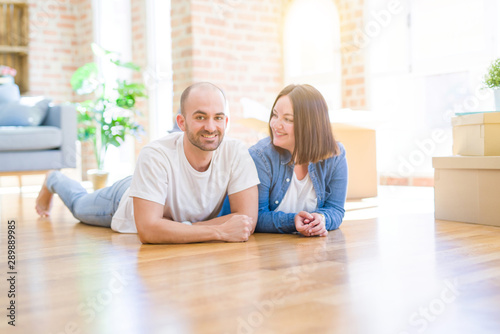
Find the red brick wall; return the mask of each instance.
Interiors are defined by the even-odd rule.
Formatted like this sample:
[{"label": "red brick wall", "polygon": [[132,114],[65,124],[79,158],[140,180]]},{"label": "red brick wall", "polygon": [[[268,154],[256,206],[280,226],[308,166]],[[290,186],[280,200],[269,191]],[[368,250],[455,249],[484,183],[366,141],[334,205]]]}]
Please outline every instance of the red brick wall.
[{"label": "red brick wall", "polygon": [[76,16],[77,16],[77,37],[76,43],[78,47],[78,52],[77,57],[78,67],[86,63],[94,61],[94,56],[90,46],[94,39],[93,18],[92,5],[91,0],[80,0],[77,4]]},{"label": "red brick wall", "polygon": [[91,0],[29,0],[30,16],[29,72],[30,89],[28,95],[44,95],[52,98],[55,103],[74,101],[75,97],[70,86],[70,79],[74,71],[85,62],[92,60],[90,45],[92,38],[92,19]]},{"label": "red brick wall", "polygon": [[360,43],[359,37],[364,28],[364,0],[336,0],[335,3],[339,12],[340,22],[342,65],[342,108],[363,109],[367,107],[366,95],[365,60],[365,54],[364,45]]},{"label": "red brick wall", "polygon": [[[253,99],[266,106],[270,106],[278,92],[283,88],[282,28],[287,11],[293,0],[276,0],[272,1],[258,0],[247,1],[225,0],[212,1],[192,0],[188,1],[172,0],[172,35],[174,90],[174,114],[177,109],[180,95],[185,87],[194,82],[201,81],[210,81],[224,89],[229,101],[233,121],[242,117],[241,97],[247,97]],[[342,106],[346,108],[363,109],[367,105],[365,90],[365,65],[364,50],[356,41],[356,36],[363,28],[363,0],[334,0],[340,16],[342,64]],[[233,122],[231,135],[243,139],[248,138],[249,132]]]},{"label": "red brick wall", "polygon": [[171,28],[172,50],[173,87],[174,92],[173,99],[173,114],[175,115],[179,107],[180,96],[183,90],[193,82],[193,70],[192,66],[194,53],[193,40],[193,33],[191,13],[191,1],[179,0],[171,0]]},{"label": "red brick wall", "polygon": [[187,1],[173,0],[172,5],[173,73],[174,79],[174,111],[177,110],[180,96],[185,87],[194,82],[210,81],[223,89],[229,102],[232,121],[231,136],[245,139],[250,133],[233,121],[242,118],[241,98],[246,97],[268,106],[282,88],[283,81],[282,64],[282,33],[281,29],[283,18],[281,1],[254,0],[250,1],[208,1],[196,0]]}]

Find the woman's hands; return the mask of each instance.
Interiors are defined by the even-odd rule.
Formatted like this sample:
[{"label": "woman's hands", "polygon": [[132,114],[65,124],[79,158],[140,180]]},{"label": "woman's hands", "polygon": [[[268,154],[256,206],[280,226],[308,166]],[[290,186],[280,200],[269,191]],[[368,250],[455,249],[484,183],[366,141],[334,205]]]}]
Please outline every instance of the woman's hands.
[{"label": "woman's hands", "polygon": [[328,232],[326,229],[325,221],[325,217],[321,214],[317,213],[309,213],[305,211],[300,211],[302,212],[297,213],[295,217],[295,226],[298,232],[305,236],[327,236]]}]

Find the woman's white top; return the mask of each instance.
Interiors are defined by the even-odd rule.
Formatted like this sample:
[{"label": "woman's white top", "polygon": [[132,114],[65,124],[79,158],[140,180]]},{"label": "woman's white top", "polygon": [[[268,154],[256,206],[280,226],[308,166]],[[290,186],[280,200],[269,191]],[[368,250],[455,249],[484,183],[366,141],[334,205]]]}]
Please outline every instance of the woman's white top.
[{"label": "woman's white top", "polygon": [[285,180],[290,183],[289,187],[283,199],[275,211],[279,211],[287,213],[297,213],[301,211],[311,212],[315,212],[317,208],[317,196],[311,179],[308,173],[302,180],[298,180],[295,171],[291,179]]}]

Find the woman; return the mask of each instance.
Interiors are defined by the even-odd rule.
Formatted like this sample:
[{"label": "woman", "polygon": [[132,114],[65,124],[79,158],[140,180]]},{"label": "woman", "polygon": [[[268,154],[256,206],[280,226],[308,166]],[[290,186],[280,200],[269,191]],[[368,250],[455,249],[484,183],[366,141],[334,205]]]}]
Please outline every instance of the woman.
[{"label": "woman", "polygon": [[249,149],[258,171],[260,181],[259,190],[259,212],[256,232],[287,233],[298,232],[305,236],[326,236],[329,230],[338,229],[345,213],[344,206],[346,195],[348,173],[344,147],[334,139],[329,119],[327,104],[319,91],[310,85],[289,85],[280,92],[273,105],[269,122],[270,137],[261,140]]}]

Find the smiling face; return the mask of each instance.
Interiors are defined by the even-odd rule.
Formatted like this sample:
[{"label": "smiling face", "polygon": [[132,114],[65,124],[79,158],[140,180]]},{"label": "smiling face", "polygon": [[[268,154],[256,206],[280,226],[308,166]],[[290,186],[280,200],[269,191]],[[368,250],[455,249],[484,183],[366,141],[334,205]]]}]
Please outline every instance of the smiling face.
[{"label": "smiling face", "polygon": [[288,150],[291,154],[294,150],[295,145],[294,124],[294,120],[293,105],[288,95],[284,95],[277,100],[274,107],[270,121],[270,126],[273,136],[273,144],[278,147]]},{"label": "smiling face", "polygon": [[222,93],[218,90],[211,87],[200,86],[192,89],[183,107],[183,115],[177,115],[177,121],[180,129],[185,132],[190,144],[203,151],[213,151],[217,149],[223,140],[228,119],[225,113],[225,101]]},{"label": "smiling face", "polygon": [[329,158],[340,153],[339,148],[334,138],[331,127],[328,112],[328,107],[324,98],[320,92],[312,86],[305,84],[297,85],[291,84],[282,89],[276,98],[269,121],[269,129],[272,140],[276,150],[281,154],[283,149],[291,153],[290,163],[298,164],[315,163]]}]

